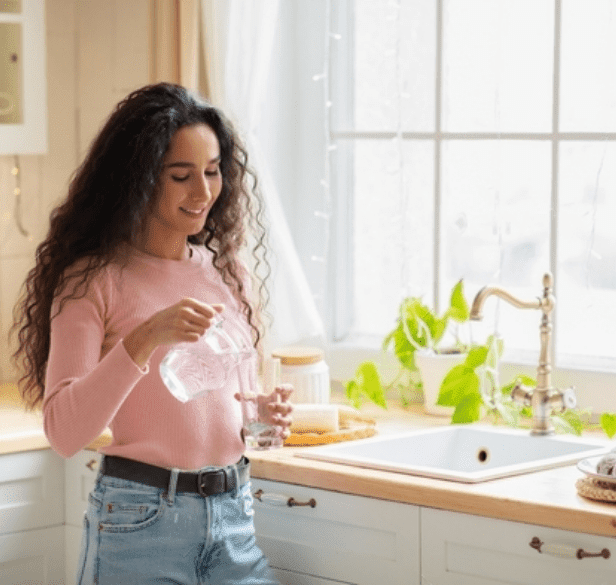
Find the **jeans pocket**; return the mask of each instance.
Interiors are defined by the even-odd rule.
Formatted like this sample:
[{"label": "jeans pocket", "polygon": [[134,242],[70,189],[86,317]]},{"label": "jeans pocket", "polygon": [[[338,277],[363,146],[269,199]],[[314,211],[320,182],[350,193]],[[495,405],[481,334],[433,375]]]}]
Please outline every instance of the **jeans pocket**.
[{"label": "jeans pocket", "polygon": [[157,522],[164,514],[166,506],[163,496],[158,492],[147,492],[129,488],[114,488],[105,489],[100,516],[99,529],[105,532],[131,532],[145,529]]}]

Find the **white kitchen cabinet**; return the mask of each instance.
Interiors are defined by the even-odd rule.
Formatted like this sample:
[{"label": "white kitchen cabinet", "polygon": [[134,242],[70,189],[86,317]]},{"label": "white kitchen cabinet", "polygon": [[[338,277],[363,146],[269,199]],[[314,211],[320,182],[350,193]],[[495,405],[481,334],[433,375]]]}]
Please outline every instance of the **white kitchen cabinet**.
[{"label": "white kitchen cabinet", "polygon": [[66,529],[65,533],[66,565],[66,584],[75,584],[75,577],[80,553],[84,515],[87,509],[88,495],[94,486],[102,455],[92,451],[81,451],[65,462],[65,488]]},{"label": "white kitchen cabinet", "polygon": [[40,450],[1,455],[0,460],[0,535],[14,532],[64,524],[64,486],[63,459],[50,450]]},{"label": "white kitchen cabinet", "polygon": [[[422,585],[580,585],[613,585],[616,581],[616,539],[475,516],[427,508],[421,508],[421,543]],[[604,549],[609,550],[609,558],[600,557],[589,557],[578,559],[574,554],[579,550],[593,554],[601,553]],[[542,543],[541,552],[531,546],[534,538]]]},{"label": "white kitchen cabinet", "polygon": [[0,535],[0,584],[5,585],[65,585],[63,525],[51,528],[39,529]]},{"label": "white kitchen cabinet", "polygon": [[[383,585],[555,585],[613,585],[616,581],[616,539],[403,504],[285,483],[253,479],[251,492],[258,495],[253,504],[258,542],[283,585]],[[88,494],[93,487],[101,456],[91,451],[84,451],[65,461],[49,449],[0,456],[0,585],[57,585],[74,583]],[[578,549],[593,554],[609,549],[610,557],[558,558],[552,552],[575,553]],[[536,537],[542,544],[540,553],[530,545]]]},{"label": "white kitchen cabinet", "polygon": [[63,585],[65,576],[64,545],[64,467],[62,458],[50,450],[44,450],[7,454],[0,456],[0,584],[5,585]]},{"label": "white kitchen cabinet", "polygon": [[330,583],[350,583],[356,585],[382,585],[386,583],[405,585],[419,585],[419,510],[416,506],[344,494],[290,484],[253,479],[252,484],[257,542],[284,585],[322,585]]}]

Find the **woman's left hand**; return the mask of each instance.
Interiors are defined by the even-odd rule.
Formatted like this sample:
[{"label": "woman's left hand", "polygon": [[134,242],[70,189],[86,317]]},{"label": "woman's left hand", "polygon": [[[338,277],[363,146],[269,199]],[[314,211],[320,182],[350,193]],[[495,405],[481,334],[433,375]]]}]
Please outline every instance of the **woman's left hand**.
[{"label": "woman's left hand", "polygon": [[268,411],[272,422],[276,427],[280,427],[280,436],[284,439],[288,438],[290,434],[290,427],[292,423],[292,419],[291,414],[294,406],[289,402],[289,398],[293,391],[293,386],[289,384],[281,384],[275,388],[274,392],[269,395],[263,396],[264,406]]},{"label": "woman's left hand", "polygon": [[[289,398],[293,391],[293,386],[290,384],[279,384],[271,394],[251,394],[243,400],[253,403],[252,409],[260,421],[273,425],[276,430],[276,435],[284,440],[289,437],[292,418],[290,415],[293,409],[293,405],[289,402]],[[240,394],[236,392],[235,399],[241,401]]]}]

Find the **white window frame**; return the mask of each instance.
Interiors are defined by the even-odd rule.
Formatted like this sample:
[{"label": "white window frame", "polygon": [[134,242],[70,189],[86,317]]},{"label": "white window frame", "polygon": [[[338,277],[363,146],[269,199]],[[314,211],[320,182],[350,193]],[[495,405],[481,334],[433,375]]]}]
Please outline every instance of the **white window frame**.
[{"label": "white window frame", "polygon": [[[461,140],[517,140],[550,142],[552,154],[550,246],[550,269],[558,286],[557,244],[558,228],[558,187],[559,144],[569,141],[616,141],[616,133],[582,132],[563,132],[559,130],[561,6],[563,0],[555,0],[552,127],[550,132],[446,132],[441,129],[443,18],[443,0],[436,0],[436,23],[435,128],[433,132],[402,132],[402,140],[429,140],[434,142],[434,239],[432,243],[435,261],[432,306],[439,307],[441,303],[439,292],[440,265],[442,258],[440,245],[441,155],[443,141]],[[382,338],[355,336],[350,329],[353,317],[352,228],[352,205],[349,199],[352,188],[352,161],[346,160],[343,165],[331,166],[330,171],[333,196],[332,242],[330,260],[329,313],[331,345],[329,356],[333,379],[344,380],[352,378],[360,359],[384,359],[385,378],[388,370],[394,371],[395,361],[383,357],[380,348]],[[593,407],[593,412],[616,411],[616,407],[610,397],[616,395],[616,371],[585,367],[564,367],[554,360],[554,386],[574,385],[577,390],[579,408]],[[352,29],[346,16],[352,8],[353,0],[331,0],[331,33],[346,39],[345,52],[342,57],[349,65],[346,69],[352,73]],[[328,122],[328,140],[331,145],[340,139],[394,139],[398,134],[394,131],[389,132],[338,130],[332,126],[331,112]],[[335,78],[337,85],[330,84],[330,101],[339,100],[350,102],[349,79],[343,79],[330,62],[329,78]],[[503,366],[503,374],[525,371],[534,376],[536,365],[525,356],[516,356]],[[553,334],[553,356],[557,355]]]}]

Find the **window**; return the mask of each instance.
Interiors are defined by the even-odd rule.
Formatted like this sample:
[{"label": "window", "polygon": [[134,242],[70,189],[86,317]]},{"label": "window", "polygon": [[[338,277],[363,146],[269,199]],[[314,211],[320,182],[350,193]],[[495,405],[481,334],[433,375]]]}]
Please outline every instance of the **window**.
[{"label": "window", "polygon": [[[542,294],[542,275],[549,270],[555,277],[554,347],[556,364],[616,370],[616,344],[611,331],[616,324],[616,117],[616,0],[331,0],[330,96],[331,100],[329,131],[333,200],[337,202],[337,234],[345,234],[348,255],[337,255],[335,338],[359,334],[381,337],[394,326],[400,300],[406,295],[423,295],[427,303],[442,307],[453,284],[463,277],[469,301],[479,288],[490,283],[499,284],[518,297],[531,300]],[[522,311],[495,299],[488,302],[479,335],[495,330],[504,336],[509,355],[535,354],[539,347],[539,311]]]}]

